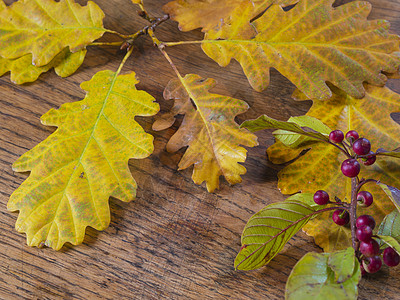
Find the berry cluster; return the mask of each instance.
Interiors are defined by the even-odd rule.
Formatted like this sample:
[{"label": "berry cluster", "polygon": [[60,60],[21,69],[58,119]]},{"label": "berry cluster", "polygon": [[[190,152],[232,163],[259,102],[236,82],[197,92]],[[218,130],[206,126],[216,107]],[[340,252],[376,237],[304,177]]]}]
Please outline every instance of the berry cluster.
[{"label": "berry cluster", "polygon": [[[335,224],[342,226],[347,225],[350,221],[356,223],[352,225],[355,230],[353,238],[355,250],[361,263],[361,270],[363,274],[376,272],[382,267],[382,259],[385,264],[389,266],[397,266],[400,262],[400,256],[393,248],[389,247],[382,252],[378,243],[374,237],[373,230],[376,224],[374,218],[369,215],[363,215],[356,218],[356,214],[354,210],[354,219],[351,220],[349,211],[351,204],[343,202],[337,198],[335,202],[331,202],[328,193],[322,190],[320,190],[315,193],[313,198],[315,203],[319,205],[335,204],[340,207],[333,212],[332,217]],[[357,132],[353,130],[348,131],[345,136],[341,130],[334,130],[329,135],[330,142],[334,144],[341,144],[341,146],[335,145],[339,148],[346,154],[348,158],[342,162],[341,170],[344,175],[351,178],[355,178],[357,185],[355,188],[356,199],[352,199],[352,203],[356,201],[359,206],[368,207],[373,204],[373,197],[371,193],[367,191],[359,191],[361,187],[358,177],[360,170],[360,164],[358,160],[361,159],[364,165],[371,165],[375,163],[376,159],[375,153],[371,151],[371,142],[367,139],[359,136]]]},{"label": "berry cluster", "polygon": [[[382,262],[381,255],[384,263],[390,267],[397,266],[400,262],[400,257],[394,249],[389,247],[382,252],[378,243],[374,238],[373,231],[376,224],[374,218],[369,215],[361,215],[356,219],[355,224],[356,228],[357,250],[361,253],[360,258],[362,262],[361,267],[362,274],[377,272],[382,266]],[[327,192],[322,190],[318,190],[313,197],[315,203],[319,205],[334,204],[342,204],[344,209],[338,209],[333,212],[332,217],[333,221],[338,225],[343,226],[349,223],[350,217],[348,210],[344,207],[348,207],[348,203],[336,202],[330,202],[330,198]],[[368,207],[373,203],[373,195],[367,191],[360,191],[357,195],[356,201],[359,206]]]},{"label": "berry cluster", "polygon": [[362,263],[361,268],[363,275],[367,272],[370,273],[374,273],[378,271],[382,266],[382,262],[381,255],[385,264],[390,267],[397,266],[400,262],[400,257],[394,249],[390,247],[386,248],[383,252],[380,249],[378,242],[373,238],[373,234],[372,232],[375,227],[375,221],[372,216],[367,215],[363,215],[357,218],[356,223],[357,230],[356,231],[356,236],[359,242],[359,250],[362,255]]},{"label": "berry cluster", "polygon": [[329,138],[330,142],[337,144],[342,144],[344,148],[343,150],[348,154],[349,158],[343,161],[341,166],[341,170],[344,175],[348,177],[353,178],[357,176],[360,172],[360,163],[358,162],[358,158],[361,158],[364,165],[371,165],[375,163],[376,159],[375,153],[371,151],[371,144],[369,140],[365,138],[360,138],[358,132],[351,130],[346,133],[346,139],[349,143],[349,144],[344,141],[344,133],[340,130],[334,130],[329,134]]}]

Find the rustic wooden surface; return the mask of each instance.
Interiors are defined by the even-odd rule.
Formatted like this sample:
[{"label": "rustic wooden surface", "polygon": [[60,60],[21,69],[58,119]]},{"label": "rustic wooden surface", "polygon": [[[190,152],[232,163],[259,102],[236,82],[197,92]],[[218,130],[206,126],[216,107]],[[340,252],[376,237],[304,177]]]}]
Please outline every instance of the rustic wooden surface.
[{"label": "rustic wooden surface", "polygon": [[[115,199],[110,199],[111,223],[107,230],[100,232],[89,228],[83,244],[77,247],[65,246],[60,253],[48,248],[40,249],[26,246],[25,237],[13,228],[18,214],[6,211],[6,204],[10,195],[28,175],[12,172],[11,165],[20,155],[47,137],[54,129],[40,125],[39,117],[51,108],[59,107],[62,103],[80,100],[85,95],[79,88],[80,83],[89,79],[97,72],[105,69],[116,70],[124,54],[110,47],[102,48],[90,47],[86,60],[77,73],[66,79],[61,79],[52,72],[42,75],[36,83],[19,86],[10,83],[8,76],[0,77],[0,299],[283,299],[286,279],[294,265],[307,251],[320,251],[311,238],[299,233],[267,267],[251,272],[233,271],[233,260],[240,247],[240,234],[246,221],[254,213],[267,204],[285,199],[277,188],[277,171],[269,166],[265,158],[265,148],[274,142],[270,132],[260,134],[260,146],[249,150],[246,166],[248,171],[242,183],[231,188],[224,180],[216,193],[208,194],[204,185],[196,186],[191,180],[191,170],[177,171],[177,164],[183,152],[170,154],[165,151],[165,143],[178,127],[159,132],[151,132],[151,119],[140,119],[146,130],[155,135],[155,153],[149,158],[130,162],[131,170],[139,185],[138,198],[130,203],[123,203]],[[294,102],[289,98],[294,87],[276,71],[272,71],[271,85],[264,93],[258,93],[251,89],[238,64],[233,62],[226,68],[221,68],[205,56],[197,44],[167,49],[182,74],[193,73],[217,79],[218,83],[215,92],[246,100],[252,109],[238,118],[239,122],[266,112],[272,117],[284,120],[291,116],[305,114],[311,102]],[[122,72],[136,71],[141,82],[139,88],[146,90],[160,101],[163,111],[171,105],[162,100],[162,91],[174,74],[166,61],[147,39],[140,39],[136,50]],[[135,9],[128,0],[95,0],[106,13],[105,27],[130,34],[144,26],[145,22],[136,16]],[[399,299],[400,268],[385,269],[377,275],[360,282],[360,299]],[[392,22],[392,32],[400,34],[400,0],[374,0],[371,18],[385,18]],[[158,37],[164,41],[198,39],[202,36],[201,32],[179,33],[175,22],[169,21],[157,29]],[[161,7],[167,0],[148,0],[146,4],[151,13],[162,16]],[[388,85],[400,93],[400,80],[391,80]],[[117,40],[112,36],[106,35],[105,41]]]}]

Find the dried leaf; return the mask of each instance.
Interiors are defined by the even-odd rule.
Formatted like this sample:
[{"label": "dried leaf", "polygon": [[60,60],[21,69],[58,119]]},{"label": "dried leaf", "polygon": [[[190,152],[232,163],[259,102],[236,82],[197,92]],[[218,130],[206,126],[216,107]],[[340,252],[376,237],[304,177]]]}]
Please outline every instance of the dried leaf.
[{"label": "dried leaf", "polygon": [[90,0],[86,7],[82,7],[71,0],[61,0],[59,3],[52,0],[22,0],[13,3],[11,6],[0,9],[0,42],[2,46],[0,48],[0,56],[6,59],[15,59],[24,56],[28,54],[32,54],[32,63],[38,67],[47,65],[53,60],[55,56],[68,47],[71,52],[76,52],[85,48],[88,44],[102,36],[105,31],[102,24],[104,14],[100,8]]},{"label": "dried leaf", "polygon": [[73,74],[80,66],[83,62],[86,55],[87,50],[85,49],[72,53],[68,51],[59,64],[56,66],[54,68],[57,75],[63,77],[67,77]]},{"label": "dried leaf", "polygon": [[11,73],[10,77],[12,82],[19,84],[36,81],[35,80],[39,77],[41,73],[46,72],[53,67],[58,75],[62,77],[67,77],[74,73],[82,63],[86,54],[86,49],[84,49],[74,53],[69,52],[66,47],[62,52],[57,55],[50,63],[42,67],[38,67],[32,64],[32,54],[28,54],[16,59],[5,59],[0,56],[0,76],[10,71]]},{"label": "dried leaf", "polygon": [[83,241],[86,226],[90,226],[98,230],[102,230],[109,226],[110,216],[108,201],[111,195],[123,201],[131,201],[136,195],[136,182],[132,177],[128,167],[128,158],[145,158],[153,152],[152,136],[145,133],[141,126],[134,120],[134,116],[147,116],[156,114],[159,109],[152,96],[135,88],[136,81],[134,72],[124,76],[110,71],[100,71],[90,80],[80,85],[88,93],[82,101],[64,104],[59,110],[52,109],[40,118],[43,124],[59,128],[45,140],[19,158],[13,165],[14,170],[19,172],[32,171],[29,177],[11,196],[7,206],[10,211],[20,211],[16,225],[17,231],[27,233],[27,243],[31,246],[40,246],[44,244],[57,250],[67,242],[77,245]]},{"label": "dried leaf", "polygon": [[223,175],[230,184],[235,184],[241,182],[241,175],[245,173],[247,169],[238,163],[246,160],[246,150],[241,145],[252,147],[257,145],[257,137],[245,129],[240,129],[234,120],[235,116],[246,111],[249,107],[244,101],[225,96],[210,93],[209,90],[215,86],[215,81],[211,79],[202,80],[200,76],[193,74],[189,74],[182,78],[171,80],[165,89],[164,94],[165,100],[174,99],[175,103],[170,113],[155,122],[153,126],[153,130],[162,130],[172,125],[175,115],[181,114],[185,115],[181,126],[168,142],[167,147],[168,152],[174,152],[189,145],[179,164],[179,169],[185,169],[194,164],[192,179],[197,185],[206,180],[207,189],[211,192],[218,188],[219,182],[219,176]]},{"label": "dried leaf", "polygon": [[[334,92],[333,96],[328,102],[316,100],[307,115],[318,118],[332,129],[340,129],[345,132],[354,129],[358,131],[360,135],[368,138],[371,142],[373,150],[379,147],[390,149],[396,148],[400,143],[400,126],[390,118],[390,113],[400,111],[400,95],[387,88],[365,85],[366,95],[364,99],[354,99],[338,89],[331,87]],[[340,166],[345,157],[338,149],[326,143],[318,142],[302,144],[295,148],[284,146],[280,141],[268,149],[269,159],[274,163],[285,163],[297,157],[303,150],[312,149],[279,172],[278,176],[279,180],[278,186],[284,194],[292,194],[300,191],[313,193],[317,190],[322,189],[330,193],[331,197],[337,196],[342,199],[350,196],[351,185],[350,180],[341,173]],[[347,227],[338,226],[334,224],[328,214],[313,219],[303,228],[307,234],[314,236],[316,243],[328,252],[334,249],[341,249],[351,246],[350,231]],[[360,176],[366,178],[372,178],[396,187],[400,186],[400,163],[398,159],[380,156],[373,166],[362,166]],[[393,210],[394,206],[383,191],[377,186],[373,184],[364,187],[373,194],[375,200],[372,208],[366,209],[359,207],[359,214],[370,214],[379,222],[389,213]]]},{"label": "dried leaf", "polygon": [[[272,4],[277,4],[288,5],[296,2],[299,0],[226,0],[176,0],[170,2],[163,6],[163,10],[175,21],[179,22],[179,27],[181,31],[189,31],[201,27],[204,32],[208,31],[212,29],[218,30],[231,22],[232,18],[236,20],[235,16],[242,12],[240,19],[243,23],[249,23],[251,19],[255,17],[266,9]],[[247,13],[243,14],[244,10]]]},{"label": "dried leaf", "polygon": [[381,20],[368,21],[367,17],[371,8],[368,2],[356,1],[333,8],[332,4],[335,0],[302,0],[294,8],[286,12],[278,5],[271,6],[261,17],[257,19],[246,30],[234,30],[243,26],[235,26],[224,33],[220,31],[207,33],[202,45],[204,52],[222,66],[227,66],[232,58],[237,60],[241,65],[252,87],[258,91],[264,90],[269,84],[269,70],[272,66],[285,76],[310,98],[323,100],[331,98],[332,92],[325,82],[329,82],[342,89],[355,98],[362,98],[364,94],[363,82],[367,82],[377,85],[383,85],[387,77],[380,72],[395,73],[400,65],[400,59],[395,52],[399,50],[399,37],[388,33],[389,23]]}]

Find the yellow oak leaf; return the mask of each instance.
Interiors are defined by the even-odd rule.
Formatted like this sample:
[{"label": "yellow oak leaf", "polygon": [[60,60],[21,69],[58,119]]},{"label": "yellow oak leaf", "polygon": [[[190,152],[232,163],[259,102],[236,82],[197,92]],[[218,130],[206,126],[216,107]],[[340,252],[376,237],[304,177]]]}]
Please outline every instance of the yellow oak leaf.
[{"label": "yellow oak leaf", "polygon": [[247,171],[239,162],[245,162],[247,151],[241,145],[252,147],[257,145],[257,137],[245,129],[240,129],[238,124],[234,120],[235,116],[246,111],[249,107],[244,101],[226,96],[210,93],[209,90],[215,86],[215,79],[202,79],[199,75],[189,74],[182,78],[171,80],[165,89],[163,97],[167,100],[172,99],[176,101],[170,112],[154,123],[153,129],[160,130],[167,128],[173,124],[175,115],[184,114],[185,116],[181,125],[177,132],[172,136],[167,145],[167,151],[174,152],[188,145],[188,147],[179,164],[179,169],[185,169],[194,164],[192,179],[197,185],[205,181],[209,192],[214,191],[219,185],[219,178],[222,174],[231,185],[241,182],[241,176]]},{"label": "yellow oak leaf", "polygon": [[120,75],[111,71],[100,71],[90,80],[80,85],[88,93],[83,100],[62,105],[58,110],[52,109],[40,118],[42,123],[49,126],[55,126],[59,128],[45,140],[19,158],[13,165],[14,170],[20,172],[31,171],[30,176],[11,196],[7,206],[10,211],[20,210],[16,226],[16,230],[27,233],[27,243],[31,246],[48,246],[58,250],[67,242],[77,245],[83,241],[86,227],[90,226],[98,230],[102,230],[109,226],[110,218],[108,198],[112,196],[124,201],[133,200],[136,194],[136,183],[128,169],[128,159],[133,158],[145,158],[153,152],[153,137],[145,132],[141,126],[134,120],[134,116],[148,116],[156,114],[159,109],[152,96],[145,92],[137,90],[134,85],[138,83],[134,73]]},{"label": "yellow oak leaf", "polygon": [[32,64],[32,54],[28,54],[16,59],[7,59],[0,57],[0,76],[10,71],[11,75],[11,81],[17,84],[21,84],[34,81],[38,78],[40,74],[45,72],[54,67],[56,74],[62,77],[66,77],[69,76],[75,72],[83,62],[85,56],[87,51],[84,49],[74,53],[72,53],[66,48],[56,56],[49,64],[39,67]]},{"label": "yellow oak leaf", "polygon": [[[264,90],[269,84],[269,70],[272,66],[286,77],[311,99],[322,100],[329,99],[333,94],[325,82],[330,82],[356,98],[362,98],[364,94],[363,82],[382,86],[386,80],[386,76],[380,72],[395,73],[400,65],[400,58],[396,53],[399,49],[399,37],[388,33],[389,24],[385,21],[379,20],[366,20],[372,6],[366,1],[355,1],[333,8],[333,0],[302,0],[293,8],[286,12],[280,5],[273,5],[260,17],[244,30],[233,22],[226,30],[215,31],[207,33],[202,45],[204,52],[221,66],[226,66],[232,58],[240,63],[252,87],[258,91]],[[234,20],[244,21],[238,17]]]},{"label": "yellow oak leaf", "polygon": [[105,31],[102,24],[104,14],[100,8],[90,0],[85,8],[70,0],[62,0],[58,2],[51,0],[23,0],[15,2],[9,6],[0,8],[0,56],[6,59],[15,59],[24,56],[28,54],[32,54],[32,62],[36,67],[44,66],[50,63],[55,56],[67,47],[73,53],[83,49],[93,41],[101,37]]},{"label": "yellow oak leaf", "polygon": [[[314,101],[313,105],[307,115],[318,118],[332,129],[339,129],[345,132],[349,130],[356,130],[360,135],[371,141],[373,151],[382,148],[390,150],[397,148],[400,144],[400,126],[390,118],[391,112],[400,112],[400,95],[385,87],[378,87],[365,84],[366,94],[363,99],[356,99],[336,88],[331,86],[334,93],[330,101]],[[310,149],[308,152],[287,166],[278,173],[278,186],[283,194],[292,194],[300,191],[313,193],[320,189],[326,190],[332,197],[337,196],[343,200],[345,197],[349,201],[351,186],[350,179],[342,175],[340,168],[342,161],[347,158],[336,148],[323,142],[306,143],[294,148],[284,146],[280,141],[268,148],[269,159],[274,163],[285,163],[297,157],[302,151]],[[316,243],[327,251],[346,248],[351,245],[349,228],[335,225],[329,216],[329,214],[324,214],[310,221],[303,229],[307,234],[314,236]],[[360,178],[372,178],[395,187],[400,187],[400,159],[379,156],[374,165],[361,167]],[[367,214],[374,216],[377,222],[382,221],[383,217],[392,211],[395,207],[379,186],[369,183],[363,187],[374,195],[374,205],[368,208],[358,208],[358,215]],[[298,98],[302,99],[307,98],[297,93]]]},{"label": "yellow oak leaf", "polygon": [[73,74],[80,66],[83,62],[86,55],[87,51],[86,49],[82,49],[82,50],[72,53],[68,50],[65,55],[62,59],[54,68],[54,69],[57,75],[61,77],[67,77]]},{"label": "yellow oak leaf", "polygon": [[296,2],[299,0],[176,0],[170,2],[163,6],[163,10],[175,21],[179,22],[179,27],[181,31],[189,31],[201,27],[204,32],[208,31],[212,29],[217,30],[223,27],[231,22],[232,17],[237,15],[246,11],[246,14],[242,14],[241,19],[245,24],[245,22],[249,23],[251,19],[255,17],[266,9],[272,4],[277,4],[288,5]]}]

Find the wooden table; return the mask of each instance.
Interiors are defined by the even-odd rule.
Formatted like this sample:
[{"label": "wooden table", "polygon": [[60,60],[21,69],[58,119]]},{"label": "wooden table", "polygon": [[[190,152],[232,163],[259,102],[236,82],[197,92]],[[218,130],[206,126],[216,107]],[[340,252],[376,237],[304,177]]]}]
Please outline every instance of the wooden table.
[{"label": "wooden table", "polygon": [[[115,199],[110,199],[111,215],[111,226],[102,232],[89,228],[83,244],[75,247],[66,245],[60,253],[48,248],[39,249],[26,246],[25,236],[13,229],[18,214],[6,211],[6,204],[10,195],[29,175],[12,172],[11,165],[19,156],[47,137],[55,129],[40,125],[39,117],[51,108],[58,108],[62,103],[81,100],[85,93],[78,88],[80,83],[89,79],[97,72],[105,69],[116,70],[124,54],[110,47],[90,47],[86,60],[77,73],[66,79],[59,78],[52,71],[41,76],[37,82],[20,86],[11,83],[7,76],[0,77],[0,299],[268,299],[283,299],[285,283],[292,267],[307,251],[320,251],[311,238],[300,232],[268,266],[252,272],[234,271],[233,261],[240,247],[240,233],[249,217],[267,204],[285,199],[277,188],[277,169],[267,164],[265,153],[266,147],[274,142],[271,132],[260,133],[260,146],[249,150],[246,166],[248,172],[243,178],[243,183],[231,187],[223,180],[220,188],[216,193],[208,194],[204,185],[198,186],[191,181],[192,168],[177,172],[177,164],[184,151],[169,155],[164,149],[167,141],[178,127],[154,133],[151,128],[152,119],[139,118],[146,130],[155,136],[155,152],[147,159],[130,161],[130,168],[139,185],[138,197],[130,203],[123,203]],[[182,74],[193,73],[217,79],[218,84],[214,92],[246,100],[252,108],[245,114],[238,117],[238,122],[266,113],[272,117],[285,120],[291,116],[307,113],[311,102],[295,102],[290,99],[294,86],[276,71],[272,71],[271,86],[262,93],[255,92],[249,85],[238,63],[234,62],[224,69],[204,55],[197,44],[167,49]],[[172,105],[162,100],[162,90],[175,73],[148,39],[140,39],[136,50],[122,72],[135,71],[141,82],[138,87],[147,91],[161,103],[162,111]],[[135,9],[128,0],[119,1],[95,0],[107,15],[105,22],[106,28],[131,33],[143,27],[146,23],[136,15]],[[399,299],[400,268],[384,269],[381,273],[360,283],[360,299]],[[391,31],[400,35],[400,0],[372,0],[373,9],[370,19],[385,18],[392,22]],[[203,36],[200,31],[181,33],[174,22],[169,21],[157,29],[158,38],[165,41],[199,39]],[[147,0],[146,6],[152,14],[162,16],[161,7],[168,0]],[[400,80],[390,80],[389,86],[400,93]],[[117,40],[112,36],[105,36],[104,41]]]}]

